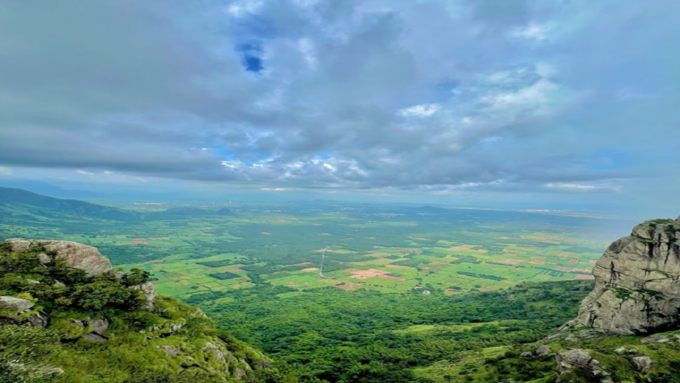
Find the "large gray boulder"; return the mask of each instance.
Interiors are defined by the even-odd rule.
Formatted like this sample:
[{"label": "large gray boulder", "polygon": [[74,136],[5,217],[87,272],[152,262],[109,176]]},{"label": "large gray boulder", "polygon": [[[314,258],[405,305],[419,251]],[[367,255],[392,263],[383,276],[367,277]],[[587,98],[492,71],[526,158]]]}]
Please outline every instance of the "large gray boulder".
[{"label": "large gray boulder", "polygon": [[[36,247],[41,248],[47,252],[55,252],[55,258],[64,261],[66,266],[83,270],[90,276],[98,275],[111,270],[111,262],[105,257],[94,247],[75,242],[54,240],[32,240],[15,238],[6,240],[5,243],[9,245],[11,251],[18,252],[22,252]],[[41,262],[46,262],[45,255],[39,254],[38,256]]]},{"label": "large gray boulder", "polygon": [[680,326],[680,224],[678,220],[665,219],[647,221],[636,226],[630,235],[612,243],[595,265],[593,272],[595,279],[595,289],[582,301],[577,318],[563,325],[563,328],[592,327],[618,334],[643,334]]},{"label": "large gray boulder", "polygon": [[15,311],[21,311],[19,312],[27,311],[34,307],[34,303],[28,300],[12,296],[0,296],[0,310],[10,311],[14,312]]}]

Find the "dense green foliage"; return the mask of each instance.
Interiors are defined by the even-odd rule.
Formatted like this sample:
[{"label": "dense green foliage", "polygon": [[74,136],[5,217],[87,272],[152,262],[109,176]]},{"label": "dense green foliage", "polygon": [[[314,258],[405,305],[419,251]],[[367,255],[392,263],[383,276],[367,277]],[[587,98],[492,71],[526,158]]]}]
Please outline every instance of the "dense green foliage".
[{"label": "dense green foliage", "polygon": [[[93,277],[88,277],[84,271],[67,267],[59,260],[54,259],[54,255],[41,249],[34,249],[24,253],[16,253],[5,251],[0,251],[0,290],[3,295],[27,294],[37,300],[48,314],[73,309],[100,315],[114,315],[118,312],[133,311],[140,309],[144,303],[144,299],[139,291],[127,287],[146,282],[149,276],[147,272],[140,270],[120,279],[115,276],[114,271]],[[52,258],[48,265],[41,264],[37,256],[40,252]]]},{"label": "dense green foliage", "polygon": [[[659,343],[647,343],[644,338],[636,336],[613,336],[579,337],[580,332],[589,332],[589,329],[569,331],[573,336],[569,341],[563,337],[557,340],[515,344],[496,348],[487,348],[460,353],[454,357],[417,370],[414,374],[423,379],[430,379],[436,383],[460,382],[483,383],[512,382],[554,383],[559,373],[556,367],[555,354],[562,350],[577,349],[586,350],[591,357],[598,361],[601,368],[609,373],[613,382],[628,383],[680,383],[680,342],[676,341],[680,333],[676,332],[653,335],[657,337],[665,337],[669,340]],[[591,383],[601,381],[585,368],[566,369],[560,381],[572,383]],[[642,355],[649,357],[654,361],[649,371],[640,372],[631,359]],[[551,352],[543,357],[538,356],[522,357],[522,353],[535,352],[539,346],[546,344]],[[616,352],[622,348],[628,351]]]},{"label": "dense green foliage", "polygon": [[[266,382],[268,376],[277,376],[277,370],[262,370],[246,373],[250,366],[262,366],[265,361],[263,356],[228,333],[215,327],[212,320],[206,318],[197,309],[170,298],[157,297],[153,311],[142,309],[146,302],[140,291],[129,288],[150,280],[149,272],[139,269],[122,276],[111,272],[92,277],[87,276],[83,271],[66,267],[50,253],[38,248],[19,254],[0,247],[0,296],[12,296],[34,302],[35,306],[27,312],[0,311],[0,383],[52,382],[57,383],[123,383],[176,383],[233,381],[241,373],[245,382]],[[109,323],[102,341],[89,341],[82,337],[92,331],[92,327],[83,325],[96,319]],[[32,327],[24,320],[34,316],[49,318],[47,327]],[[208,343],[221,345],[222,354],[227,355],[221,360],[205,348]],[[163,351],[163,347],[179,351],[175,357]],[[39,260],[38,254],[45,254],[50,258]]]},{"label": "dense green foliage", "polygon": [[212,277],[220,280],[224,280],[238,278],[240,277],[240,275],[228,272],[221,272],[223,273],[218,273],[208,274]]},{"label": "dense green foliage", "polygon": [[[411,382],[415,380],[414,370],[443,360],[454,359],[462,352],[537,340],[575,315],[578,302],[587,294],[583,290],[590,282],[573,282],[529,284],[494,292],[453,296],[414,294],[390,294],[361,290],[349,293],[332,288],[305,291],[304,299],[299,299],[296,291],[282,286],[232,291],[227,293],[206,293],[193,296],[189,302],[203,307],[226,328],[282,362],[281,369],[288,370],[302,381],[355,382]],[[220,304],[212,304],[218,298]]]}]

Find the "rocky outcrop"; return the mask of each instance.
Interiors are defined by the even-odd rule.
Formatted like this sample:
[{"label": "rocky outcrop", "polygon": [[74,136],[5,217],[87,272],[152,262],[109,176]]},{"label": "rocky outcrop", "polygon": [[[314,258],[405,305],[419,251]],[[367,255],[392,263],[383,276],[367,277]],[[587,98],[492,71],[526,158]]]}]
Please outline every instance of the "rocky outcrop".
[{"label": "rocky outcrop", "polygon": [[577,318],[565,324],[562,328],[592,327],[616,334],[644,334],[680,326],[680,220],[662,219],[647,221],[634,227],[630,236],[624,237],[612,243],[595,265],[593,272],[596,284],[594,289],[581,304]]},{"label": "rocky outcrop", "polygon": [[[110,339],[104,335],[105,331],[109,329],[109,321],[105,319],[97,319],[85,321],[82,321],[71,319],[70,324],[78,328],[82,334],[79,337],[85,340],[93,342],[102,342]],[[91,330],[88,333],[87,330]]]},{"label": "rocky outcrop", "polygon": [[538,357],[542,358],[551,355],[551,350],[549,346],[544,344],[544,345],[539,346],[535,352],[535,355]]},{"label": "rocky outcrop", "polygon": [[573,381],[573,374],[579,372],[583,375],[588,376],[590,382],[608,383],[612,383],[611,374],[602,368],[599,361],[593,358],[587,351],[579,349],[572,349],[559,351],[556,356],[557,364],[560,374],[555,382],[562,383]]},{"label": "rocky outcrop", "polygon": [[[94,247],[75,242],[52,240],[31,240],[15,238],[6,240],[5,243],[11,251],[18,252],[24,252],[30,249],[39,248],[47,252],[53,252],[55,258],[63,261],[67,267],[84,270],[89,276],[98,275],[111,270],[111,262],[105,257]],[[37,258],[44,264],[50,261],[48,254],[40,253]]]},{"label": "rocky outcrop", "polygon": [[153,310],[154,308],[155,297],[156,297],[153,284],[152,282],[146,282],[140,285],[132,286],[130,288],[141,291],[146,299],[146,303],[145,308],[149,310]]},{"label": "rocky outcrop", "polygon": [[49,317],[44,312],[34,310],[35,304],[28,300],[12,296],[0,296],[0,324],[28,324],[35,327],[46,327],[49,323]]},{"label": "rocky outcrop", "polygon": [[[155,294],[153,284],[148,282],[149,274],[136,271],[129,273],[112,271],[110,262],[94,248],[74,242],[14,239],[0,244],[0,258],[7,267],[0,268],[0,276],[12,275],[6,280],[19,282],[5,290],[0,298],[0,329],[14,331],[10,326],[17,327],[31,336],[20,334],[17,343],[30,342],[33,348],[45,339],[61,346],[53,348],[56,353],[36,362],[19,358],[0,361],[0,376],[5,371],[44,380],[46,375],[64,374],[60,381],[72,381],[100,377],[101,366],[105,364],[109,376],[126,376],[129,372],[116,369],[117,360],[107,360],[108,356],[121,352],[138,355],[138,360],[127,360],[135,374],[139,371],[162,371],[170,376],[182,374],[188,369],[202,369],[201,376],[213,376],[215,381],[256,380],[256,370],[273,367],[261,353],[241,342],[216,330],[200,309]],[[90,277],[84,278],[81,273],[73,273],[76,279],[65,273],[58,259],[67,266],[83,270]],[[84,366],[76,366],[68,360],[73,354],[85,361]],[[148,311],[139,308],[137,298],[145,297]],[[126,299],[123,304],[117,300],[109,300],[109,295]],[[21,326],[41,326],[47,329],[26,329]],[[97,303],[98,311],[83,304]],[[51,363],[63,364],[66,368],[52,367]],[[96,365],[96,371],[88,371],[88,366]],[[49,316],[42,311],[43,307],[49,310]],[[132,295],[128,289],[140,291]],[[115,331],[108,330],[115,323]],[[96,346],[85,342],[99,342]],[[88,352],[81,353],[83,346]],[[96,355],[88,358],[90,352]]]},{"label": "rocky outcrop", "polygon": [[633,364],[637,371],[643,374],[645,374],[651,370],[655,363],[649,356],[639,356],[631,359],[632,364]]},{"label": "rocky outcrop", "polygon": [[15,311],[21,311],[19,312],[27,311],[34,307],[34,303],[28,300],[16,297],[10,296],[0,296],[0,310]]}]

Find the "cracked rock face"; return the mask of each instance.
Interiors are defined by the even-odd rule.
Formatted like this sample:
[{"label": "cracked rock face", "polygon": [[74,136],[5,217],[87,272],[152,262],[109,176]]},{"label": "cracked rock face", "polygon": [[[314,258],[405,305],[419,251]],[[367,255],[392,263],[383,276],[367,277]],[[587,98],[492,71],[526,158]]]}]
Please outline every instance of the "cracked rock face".
[{"label": "cracked rock face", "polygon": [[[56,259],[63,260],[66,266],[83,270],[90,276],[98,275],[111,270],[112,266],[108,258],[104,257],[96,248],[79,243],[67,241],[51,240],[31,240],[15,238],[13,239],[8,239],[4,242],[9,244],[11,251],[20,252],[26,251],[35,247],[39,247],[48,252],[54,252]],[[39,254],[38,257],[42,262],[49,262],[49,258],[44,254]]]},{"label": "cracked rock face", "polygon": [[680,327],[680,218],[676,220],[667,219],[647,221],[636,226],[630,236],[624,237],[612,243],[595,265],[593,272],[596,284],[594,290],[581,302],[578,317],[564,325],[563,328],[592,327],[617,334],[643,334]]}]

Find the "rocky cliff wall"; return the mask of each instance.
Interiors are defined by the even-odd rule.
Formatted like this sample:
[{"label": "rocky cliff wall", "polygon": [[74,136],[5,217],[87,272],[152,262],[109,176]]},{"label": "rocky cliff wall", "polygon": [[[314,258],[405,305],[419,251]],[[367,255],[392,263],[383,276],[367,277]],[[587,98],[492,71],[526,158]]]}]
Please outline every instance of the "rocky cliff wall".
[{"label": "rocky cliff wall", "polygon": [[567,323],[564,328],[591,327],[618,334],[642,334],[680,327],[680,219],[662,219],[646,221],[634,227],[631,234],[612,243],[595,265],[593,272],[596,284],[594,290],[582,301],[577,318]]}]

